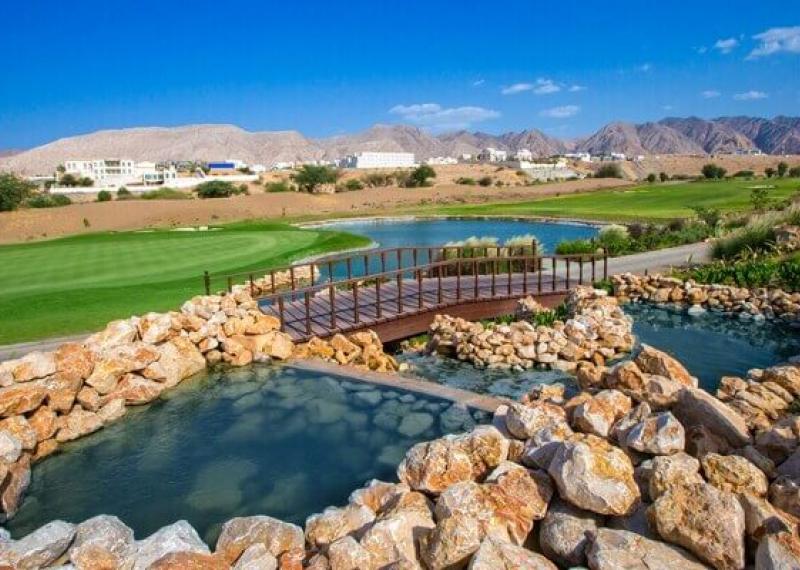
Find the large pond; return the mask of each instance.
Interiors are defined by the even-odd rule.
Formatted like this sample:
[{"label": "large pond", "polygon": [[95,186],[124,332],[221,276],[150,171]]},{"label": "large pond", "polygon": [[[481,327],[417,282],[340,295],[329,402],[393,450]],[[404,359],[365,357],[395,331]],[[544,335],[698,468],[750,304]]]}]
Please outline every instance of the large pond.
[{"label": "large pond", "polygon": [[[674,356],[683,363],[692,374],[698,377],[701,387],[711,392],[715,391],[721,377],[727,375],[744,376],[750,368],[763,368],[783,361],[800,353],[800,331],[781,324],[762,321],[743,321],[710,312],[697,316],[689,316],[685,310],[644,304],[630,304],[625,306],[625,312],[635,320],[633,329],[639,344],[647,343]],[[399,356],[400,360],[412,364],[411,374],[433,381],[480,393],[517,398],[537,384],[559,382],[574,386],[574,377],[562,372],[533,370],[521,372],[476,369],[470,364],[433,355],[405,354]]]},{"label": "large pond", "polygon": [[215,542],[221,523],[235,516],[266,514],[302,525],[306,517],[330,505],[345,504],[350,492],[372,478],[393,479],[397,464],[412,444],[448,433],[464,431],[489,417],[483,412],[470,412],[447,401],[293,368],[264,365],[207,374],[188,381],[149,406],[132,410],[125,419],[93,435],[65,446],[65,452],[45,460],[34,467],[31,486],[18,514],[6,526],[17,538],[56,518],[76,523],[101,513],[117,515],[133,528],[139,538],[179,519],[187,519],[208,543]]}]

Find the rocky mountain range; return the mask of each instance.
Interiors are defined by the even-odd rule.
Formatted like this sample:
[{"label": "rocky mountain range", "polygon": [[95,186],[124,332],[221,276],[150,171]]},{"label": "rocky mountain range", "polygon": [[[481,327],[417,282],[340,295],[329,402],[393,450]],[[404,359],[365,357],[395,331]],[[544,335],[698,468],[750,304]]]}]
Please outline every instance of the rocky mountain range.
[{"label": "rocky mountain range", "polygon": [[334,159],[358,151],[412,151],[419,160],[435,156],[458,156],[465,153],[474,154],[488,146],[511,151],[527,148],[536,156],[548,156],[574,150],[599,154],[619,152],[629,155],[668,154],[711,154],[758,150],[770,154],[800,154],[800,117],[779,117],[771,119],[748,117],[725,117],[709,120],[694,117],[665,119],[641,124],[618,122],[608,124],[587,138],[571,141],[559,140],[534,129],[497,135],[480,132],[461,131],[435,135],[416,127],[404,125],[377,125],[358,133],[319,139],[308,138],[296,131],[251,132],[232,125],[195,125],[176,127],[156,127],[107,130],[62,139],[22,152],[0,158],[0,168],[27,174],[49,173],[66,160],[105,157],[124,157],[139,161],[240,159],[246,162],[265,164],[302,160]]}]

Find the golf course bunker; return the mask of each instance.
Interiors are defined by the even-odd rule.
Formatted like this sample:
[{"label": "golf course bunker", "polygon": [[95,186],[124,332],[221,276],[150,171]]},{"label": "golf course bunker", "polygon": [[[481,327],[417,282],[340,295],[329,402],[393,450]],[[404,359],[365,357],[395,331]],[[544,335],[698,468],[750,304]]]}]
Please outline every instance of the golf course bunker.
[{"label": "golf course bunker", "polygon": [[36,465],[28,493],[19,513],[6,524],[14,537],[21,537],[55,518],[77,523],[102,513],[120,516],[141,538],[179,519],[187,519],[207,542],[213,544],[223,522],[237,516],[264,514],[302,525],[306,517],[330,505],[345,503],[350,492],[372,478],[395,480],[395,470],[408,448],[417,442],[467,430],[489,419],[488,412],[470,410],[446,400],[314,371],[271,365],[254,365],[243,368],[212,371],[187,381],[149,406],[130,411],[128,418],[86,438],[64,445],[63,452]]}]

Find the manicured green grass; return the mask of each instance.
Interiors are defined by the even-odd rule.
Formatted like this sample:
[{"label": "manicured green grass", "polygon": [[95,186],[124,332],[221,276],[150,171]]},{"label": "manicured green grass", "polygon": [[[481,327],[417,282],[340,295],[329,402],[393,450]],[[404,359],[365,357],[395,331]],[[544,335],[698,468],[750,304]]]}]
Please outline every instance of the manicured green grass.
[{"label": "manicured green grass", "polygon": [[[223,226],[217,230],[200,232],[154,231],[91,234],[34,243],[0,246],[0,345],[96,330],[110,320],[151,311],[160,311],[177,308],[186,299],[203,292],[202,272],[237,272],[280,266],[309,255],[365,245],[369,239],[339,232],[299,229],[284,224],[262,223],[242,223]],[[216,288],[223,288],[222,281],[213,283]]]},{"label": "manicured green grass", "polygon": [[439,214],[462,215],[546,216],[603,220],[636,221],[652,221],[682,218],[694,215],[690,207],[703,206],[728,211],[740,211],[750,208],[751,186],[760,185],[776,186],[768,192],[771,199],[783,199],[800,190],[800,179],[773,179],[768,180],[728,180],[713,182],[693,182],[673,184],[657,184],[598,191],[531,201],[512,203],[442,206],[435,207],[430,210]]}]

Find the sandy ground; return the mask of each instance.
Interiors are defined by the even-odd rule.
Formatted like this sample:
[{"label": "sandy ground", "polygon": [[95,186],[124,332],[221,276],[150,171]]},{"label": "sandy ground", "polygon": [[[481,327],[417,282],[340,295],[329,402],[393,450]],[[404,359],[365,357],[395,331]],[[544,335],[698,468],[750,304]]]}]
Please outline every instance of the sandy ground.
[{"label": "sandy ground", "polygon": [[577,181],[518,187],[488,187],[456,185],[452,184],[412,189],[391,187],[367,189],[345,193],[312,195],[301,193],[260,193],[223,199],[162,200],[97,202],[81,203],[59,208],[24,210],[0,213],[0,244],[58,237],[67,235],[101,231],[117,231],[159,227],[175,227],[207,224],[258,218],[349,216],[365,214],[391,214],[402,208],[435,204],[462,203],[478,203],[488,201],[518,201],[540,197],[589,191],[629,184],[617,179],[588,179]]},{"label": "sandy ground", "polygon": [[769,167],[776,168],[777,164],[782,161],[787,163],[791,167],[800,166],[800,156],[796,155],[786,156],[774,156],[770,155],[752,156],[719,155],[714,156],[663,155],[646,157],[639,163],[627,162],[630,167],[630,172],[641,178],[645,177],[651,172],[657,174],[662,171],[672,176],[681,174],[695,176],[700,175],[703,165],[710,163],[714,163],[726,169],[729,175],[744,170],[752,170],[758,175],[763,175],[765,168]]}]

